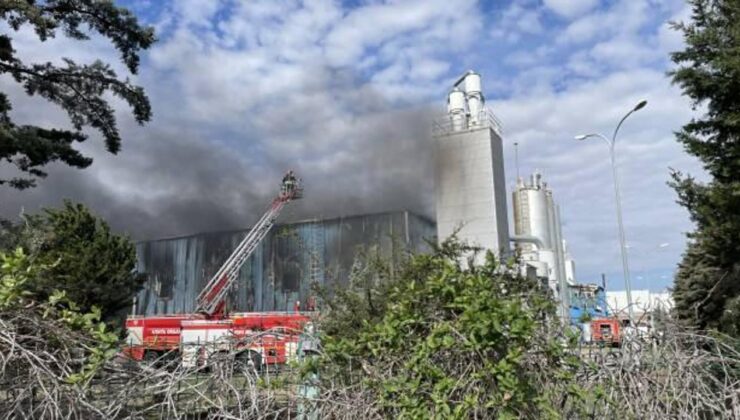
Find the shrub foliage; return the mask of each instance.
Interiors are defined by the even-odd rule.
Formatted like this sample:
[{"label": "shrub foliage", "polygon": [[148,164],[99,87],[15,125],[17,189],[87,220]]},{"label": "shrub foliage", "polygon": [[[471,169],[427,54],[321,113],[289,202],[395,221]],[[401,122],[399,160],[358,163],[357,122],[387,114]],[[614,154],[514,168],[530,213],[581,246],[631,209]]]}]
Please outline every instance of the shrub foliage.
[{"label": "shrub foliage", "polygon": [[[562,405],[587,407],[595,395],[583,393],[572,379],[578,360],[567,352],[569,340],[561,331],[552,298],[535,281],[518,276],[512,268],[503,266],[489,253],[483,266],[474,266],[467,257],[477,251],[450,240],[429,254],[409,257],[397,276],[389,276],[377,259],[371,259],[380,284],[376,286],[361,280],[362,287],[335,296],[323,340],[325,355],[319,362],[323,379],[333,384],[339,381],[364,387],[380,406],[382,415],[391,418],[507,418],[556,416]],[[383,299],[372,299],[379,286],[386,294]],[[544,375],[562,381],[542,381]],[[367,314],[373,314],[370,305],[374,305],[374,316],[362,319]]]}]

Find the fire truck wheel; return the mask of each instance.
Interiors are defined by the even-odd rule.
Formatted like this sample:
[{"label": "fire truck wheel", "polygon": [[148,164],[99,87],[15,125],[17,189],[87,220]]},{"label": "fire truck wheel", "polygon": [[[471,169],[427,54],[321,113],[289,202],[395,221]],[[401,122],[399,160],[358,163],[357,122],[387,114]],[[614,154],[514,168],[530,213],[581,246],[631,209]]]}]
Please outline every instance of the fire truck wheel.
[{"label": "fire truck wheel", "polygon": [[236,355],[236,360],[238,364],[245,368],[254,369],[260,371],[262,364],[262,359],[261,355],[257,352],[253,350],[246,350]]}]

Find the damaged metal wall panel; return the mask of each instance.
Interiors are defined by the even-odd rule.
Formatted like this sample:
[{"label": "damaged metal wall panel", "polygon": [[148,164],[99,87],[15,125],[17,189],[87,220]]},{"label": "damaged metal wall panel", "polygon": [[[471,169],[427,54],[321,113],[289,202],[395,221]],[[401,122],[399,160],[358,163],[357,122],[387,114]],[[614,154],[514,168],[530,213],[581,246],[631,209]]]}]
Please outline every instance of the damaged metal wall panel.
[{"label": "damaged metal wall panel", "polygon": [[[435,229],[434,223],[428,219],[408,212],[393,212],[287,224],[275,226],[241,270],[237,284],[230,293],[229,306],[232,311],[255,311],[292,310],[296,301],[305,303],[312,294],[312,283],[341,286],[346,284],[357,250],[377,245],[385,256],[395,255],[399,247],[416,251],[428,250],[425,239],[433,240]],[[137,314],[189,313],[194,310],[196,297],[202,288],[245,235],[245,231],[208,233],[178,238],[148,241],[137,244],[138,270],[148,277],[137,299]]]}]

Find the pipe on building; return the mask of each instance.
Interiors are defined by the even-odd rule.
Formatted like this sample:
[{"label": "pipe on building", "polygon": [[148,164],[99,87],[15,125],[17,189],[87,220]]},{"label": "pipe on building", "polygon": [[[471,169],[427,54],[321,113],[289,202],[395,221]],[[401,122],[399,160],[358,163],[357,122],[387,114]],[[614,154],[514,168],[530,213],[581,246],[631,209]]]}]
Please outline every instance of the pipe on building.
[{"label": "pipe on building", "polygon": [[563,242],[561,228],[560,209],[559,205],[554,205],[554,225],[558,242],[556,245],[556,252],[558,256],[557,260],[558,266],[558,271],[560,295],[560,300],[564,319],[567,325],[569,322],[570,311],[569,310],[570,305],[569,300],[569,289],[566,277],[565,266],[565,255],[563,247]]},{"label": "pipe on building", "polygon": [[538,237],[530,235],[511,235],[509,239],[513,242],[522,243],[529,243],[533,244],[540,250],[545,249],[545,245],[542,239]]}]

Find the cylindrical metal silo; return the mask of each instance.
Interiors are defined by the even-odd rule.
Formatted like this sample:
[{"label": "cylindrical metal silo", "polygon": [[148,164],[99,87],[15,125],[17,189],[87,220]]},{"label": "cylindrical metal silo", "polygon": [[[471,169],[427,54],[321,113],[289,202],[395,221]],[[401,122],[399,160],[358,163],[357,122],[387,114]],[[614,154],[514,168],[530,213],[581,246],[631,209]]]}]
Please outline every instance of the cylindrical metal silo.
[{"label": "cylindrical metal silo", "polygon": [[[530,235],[539,238],[548,250],[553,248],[552,235],[552,230],[550,222],[552,217],[548,203],[547,191],[539,184],[539,175],[532,177],[532,183],[527,185],[522,182],[518,182],[517,187],[513,194],[515,230],[515,234],[520,235]],[[534,249],[532,244],[522,244],[521,247],[524,251],[530,251]]]},{"label": "cylindrical metal silo", "polygon": [[527,201],[529,205],[530,234],[541,239],[547,248],[553,249],[552,234],[552,230],[549,222],[550,218],[550,214],[548,202],[547,192],[540,188],[529,188],[524,191],[527,197]]},{"label": "cylindrical metal silo", "polygon": [[481,76],[477,73],[470,71],[465,77],[465,92],[470,118],[470,125],[473,126],[480,124],[480,114],[483,109],[483,98],[481,88]]},{"label": "cylindrical metal silo", "polygon": [[449,93],[448,100],[448,112],[452,127],[452,131],[461,131],[467,128],[467,119],[465,109],[465,94],[457,88],[455,88]]}]

